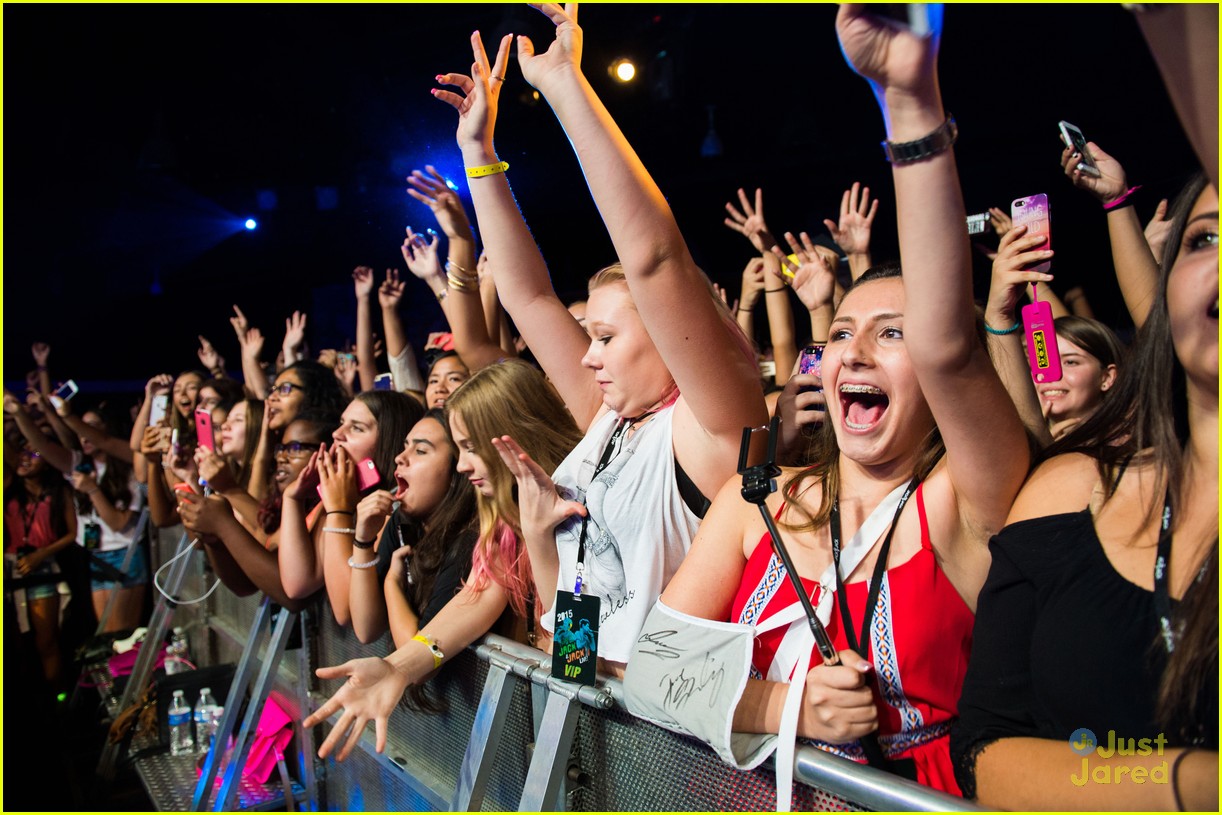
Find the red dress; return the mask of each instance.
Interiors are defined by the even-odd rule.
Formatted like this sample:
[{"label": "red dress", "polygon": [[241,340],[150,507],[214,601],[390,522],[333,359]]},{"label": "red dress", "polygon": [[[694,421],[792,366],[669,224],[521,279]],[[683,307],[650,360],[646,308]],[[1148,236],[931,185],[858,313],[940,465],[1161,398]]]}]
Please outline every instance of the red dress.
[{"label": "red dress", "polygon": [[[871,625],[869,653],[883,693],[874,690],[880,725],[880,742],[888,758],[914,758],[918,782],[955,795],[961,794],[955,780],[949,753],[949,730],[954,721],[970,653],[974,615],[937,564],[929,537],[922,485],[914,494],[921,527],[921,549],[907,561],[886,571]],[[770,536],[766,532],[749,559],[731,611],[733,621],[757,625],[798,601],[784,567],[773,550]],[[751,676],[762,679],[767,676],[787,627],[759,633],[755,640]],[[855,626],[861,625],[867,592],[867,580],[846,584],[848,602]],[[802,739],[820,749],[864,763],[865,757],[858,743],[836,744]],[[833,603],[827,631],[839,651],[848,648],[837,601]],[[818,582],[802,579],[813,603],[818,603]],[[806,627],[804,616],[791,625]]]}]

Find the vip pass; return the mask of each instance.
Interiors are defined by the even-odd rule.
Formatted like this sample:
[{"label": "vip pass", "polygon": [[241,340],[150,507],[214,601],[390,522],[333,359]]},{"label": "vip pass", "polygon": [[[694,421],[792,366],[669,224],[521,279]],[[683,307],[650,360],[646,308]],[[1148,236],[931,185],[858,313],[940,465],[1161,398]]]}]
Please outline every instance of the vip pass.
[{"label": "vip pass", "polygon": [[477,178],[506,172],[510,165],[504,161],[482,166],[467,168],[466,173],[469,178]]}]

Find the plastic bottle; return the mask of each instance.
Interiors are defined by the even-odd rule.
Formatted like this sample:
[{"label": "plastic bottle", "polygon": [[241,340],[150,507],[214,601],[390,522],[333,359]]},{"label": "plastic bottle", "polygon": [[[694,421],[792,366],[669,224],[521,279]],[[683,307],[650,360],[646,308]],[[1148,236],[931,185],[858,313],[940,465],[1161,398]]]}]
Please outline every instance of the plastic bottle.
[{"label": "plastic bottle", "polygon": [[191,709],[186,702],[183,690],[175,690],[168,713],[170,732],[170,747],[171,755],[176,756],[192,755],[194,746],[192,735]]},{"label": "plastic bottle", "polygon": [[218,707],[215,699],[211,694],[209,687],[202,687],[199,699],[194,708],[195,742],[196,750],[201,754],[207,753],[210,747],[213,734],[218,723],[214,718],[213,713]]},{"label": "plastic bottle", "polygon": [[167,675],[187,672],[189,668],[184,661],[188,655],[188,644],[185,631],[182,627],[174,627],[170,643],[167,648],[164,667]]}]

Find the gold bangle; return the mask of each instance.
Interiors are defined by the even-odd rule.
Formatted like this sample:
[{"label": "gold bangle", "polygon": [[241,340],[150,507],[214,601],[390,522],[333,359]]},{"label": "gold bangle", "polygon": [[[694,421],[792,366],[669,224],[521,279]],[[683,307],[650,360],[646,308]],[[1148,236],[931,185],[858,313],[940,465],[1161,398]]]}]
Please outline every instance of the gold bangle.
[{"label": "gold bangle", "polygon": [[509,163],[501,161],[496,163],[492,164],[469,168],[466,169],[466,173],[469,178],[474,178],[492,175],[506,172],[509,167]]},{"label": "gold bangle", "polygon": [[451,272],[451,267],[458,272],[469,277],[478,277],[464,267],[447,258],[444,268],[447,273]]}]

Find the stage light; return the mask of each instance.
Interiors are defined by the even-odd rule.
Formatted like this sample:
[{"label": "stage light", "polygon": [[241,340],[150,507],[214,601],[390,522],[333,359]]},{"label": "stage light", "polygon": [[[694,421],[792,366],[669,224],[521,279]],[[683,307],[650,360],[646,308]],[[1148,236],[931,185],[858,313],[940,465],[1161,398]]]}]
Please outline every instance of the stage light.
[{"label": "stage light", "polygon": [[609,69],[611,76],[622,83],[627,83],[633,80],[636,75],[636,68],[633,62],[627,58],[619,58],[612,63]]},{"label": "stage light", "polygon": [[252,218],[248,218],[244,223],[245,228],[248,230],[255,230],[257,226],[257,222]]}]

